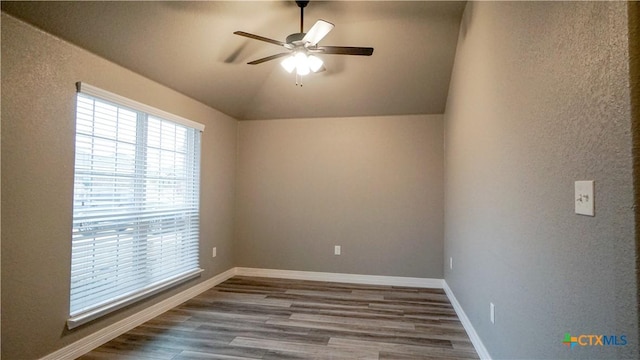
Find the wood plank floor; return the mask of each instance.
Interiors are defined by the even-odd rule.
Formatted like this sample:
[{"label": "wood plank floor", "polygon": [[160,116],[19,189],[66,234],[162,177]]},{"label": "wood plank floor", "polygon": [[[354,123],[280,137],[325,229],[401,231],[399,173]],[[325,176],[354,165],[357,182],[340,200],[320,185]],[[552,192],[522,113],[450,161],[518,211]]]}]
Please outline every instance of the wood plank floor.
[{"label": "wood plank floor", "polygon": [[170,360],[241,359],[478,359],[477,354],[445,294],[441,289],[425,289],[247,277],[234,277],[154,319],[120,336],[80,358],[84,360],[105,359],[163,359]]}]

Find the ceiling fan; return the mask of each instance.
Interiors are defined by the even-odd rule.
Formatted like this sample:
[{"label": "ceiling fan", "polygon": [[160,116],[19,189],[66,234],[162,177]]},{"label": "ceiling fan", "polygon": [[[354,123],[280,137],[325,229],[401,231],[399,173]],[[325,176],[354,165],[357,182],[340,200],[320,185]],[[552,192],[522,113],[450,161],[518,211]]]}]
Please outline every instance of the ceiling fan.
[{"label": "ceiling fan", "polygon": [[307,33],[304,33],[304,8],[308,5],[309,1],[295,1],[300,9],[300,32],[289,35],[284,42],[241,31],[234,32],[234,34],[257,40],[266,42],[284,47],[287,51],[248,62],[251,65],[257,65],[272,60],[285,57],[281,64],[289,74],[296,70],[296,85],[302,86],[301,81],[301,77],[312,72],[316,73],[326,70],[322,60],[316,54],[352,55],[367,56],[371,56],[374,49],[370,47],[324,46],[319,46],[318,43],[334,28],[333,24],[323,20],[318,20]]}]

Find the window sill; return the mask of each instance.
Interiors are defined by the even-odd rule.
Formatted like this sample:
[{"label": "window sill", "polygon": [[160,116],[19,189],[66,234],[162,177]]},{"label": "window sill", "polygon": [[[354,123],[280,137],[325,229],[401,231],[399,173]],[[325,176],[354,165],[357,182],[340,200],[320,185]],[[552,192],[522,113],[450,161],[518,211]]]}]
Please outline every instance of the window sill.
[{"label": "window sill", "polygon": [[108,304],[95,309],[92,309],[70,317],[67,321],[67,326],[70,330],[85,324],[112,312],[158,293],[162,291],[192,279],[198,277],[205,270],[201,269],[197,269],[192,271],[176,276],[160,283],[150,285],[136,292],[114,300]]}]

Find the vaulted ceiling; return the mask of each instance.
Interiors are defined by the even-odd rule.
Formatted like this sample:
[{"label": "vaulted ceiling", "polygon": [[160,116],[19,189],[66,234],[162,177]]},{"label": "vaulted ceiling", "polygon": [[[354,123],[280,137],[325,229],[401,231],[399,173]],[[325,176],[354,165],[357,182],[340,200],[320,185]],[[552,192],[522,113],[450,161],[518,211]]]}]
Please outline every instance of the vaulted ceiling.
[{"label": "vaulted ceiling", "polygon": [[204,103],[240,120],[290,118],[363,116],[417,114],[439,114],[444,112],[464,2],[390,1],[311,1],[305,10],[305,32],[320,18],[335,23],[335,28],[321,41],[320,45],[375,47],[372,57],[356,56],[322,55],[327,71],[303,77],[303,87],[295,86],[295,76],[285,72],[276,60],[257,65],[246,65],[249,61],[281,52],[282,47],[234,35],[234,31],[239,30],[283,41],[288,35],[299,31],[299,10],[294,1],[264,1],[86,2],[19,2],[1,1],[2,10],[44,30]]}]

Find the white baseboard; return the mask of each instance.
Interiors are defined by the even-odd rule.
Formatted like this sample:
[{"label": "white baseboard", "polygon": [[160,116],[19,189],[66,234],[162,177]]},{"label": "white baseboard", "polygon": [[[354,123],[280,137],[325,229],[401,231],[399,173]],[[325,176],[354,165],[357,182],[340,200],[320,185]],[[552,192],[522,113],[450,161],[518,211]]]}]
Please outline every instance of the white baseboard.
[{"label": "white baseboard", "polygon": [[482,342],[466,314],[452,292],[445,280],[442,280],[443,284],[443,288],[454,308],[463,326],[469,337],[480,359],[485,360],[490,360],[492,359],[488,351]]},{"label": "white baseboard", "polygon": [[232,277],[235,275],[235,268],[226,271],[210,279],[196,285],[184,291],[147,308],[127,318],[106,327],[40,359],[42,360],[72,360],[85,354],[109,341],[179,305],[207,290]]},{"label": "white baseboard", "polygon": [[238,267],[236,270],[236,275],[287,279],[304,280],[321,281],[347,283],[375,285],[398,286],[429,288],[443,288],[443,279],[384,276],[335,273],[299,271],[267,269],[246,268]]}]

